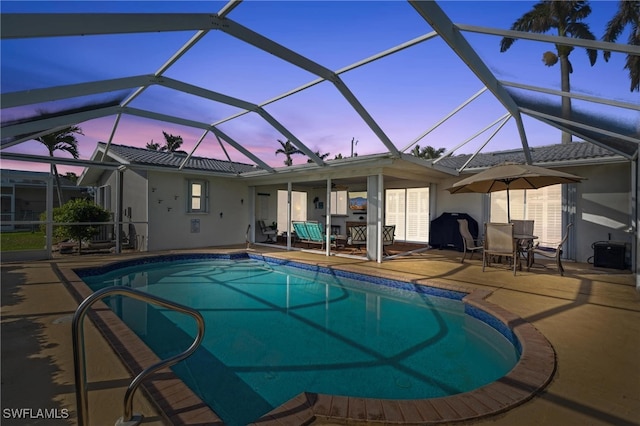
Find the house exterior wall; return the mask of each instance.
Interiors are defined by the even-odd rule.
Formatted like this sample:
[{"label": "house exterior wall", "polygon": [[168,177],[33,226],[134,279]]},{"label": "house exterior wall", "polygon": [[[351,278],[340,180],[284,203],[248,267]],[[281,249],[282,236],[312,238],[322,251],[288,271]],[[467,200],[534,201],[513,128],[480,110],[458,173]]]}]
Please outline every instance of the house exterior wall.
[{"label": "house exterior wall", "polygon": [[[121,218],[123,225],[122,230],[126,240],[124,244],[139,251],[147,251],[148,227],[148,195],[147,172],[143,171],[127,170],[123,174],[122,183],[123,187],[122,210],[123,210]],[[115,208],[115,200],[113,200],[111,205]]]},{"label": "house exterior wall", "polygon": [[[577,193],[576,210],[576,221],[571,231],[576,241],[576,262],[592,262],[593,250],[593,243],[607,240],[631,244],[632,236],[625,231],[631,226],[632,215],[631,196],[631,162],[608,164],[593,164],[562,168],[562,171],[587,178],[576,186]],[[437,195],[437,216],[445,212],[457,212],[470,214],[481,225],[489,219],[484,216],[486,195],[473,193],[452,195],[446,189],[463,177],[447,179],[438,186]],[[627,245],[627,257],[630,257],[630,245]]]},{"label": "house exterior wall", "polygon": [[[249,193],[247,184],[237,179],[230,178],[204,177],[200,175],[185,175],[173,173],[148,172],[148,215],[149,227],[147,246],[149,251],[194,248],[228,245],[243,244],[249,219],[248,202]],[[189,178],[208,181],[209,199],[209,208],[207,213],[187,213],[188,183]]]},{"label": "house exterior wall", "polygon": [[485,209],[484,204],[487,197],[486,194],[467,193],[465,194],[452,194],[446,189],[465,177],[463,176],[447,179],[436,185],[436,189],[431,196],[436,198],[436,215],[430,219],[433,220],[445,213],[464,213],[468,214],[479,223],[479,226],[488,220],[484,213]]},{"label": "house exterior wall", "polygon": [[[146,172],[130,170],[125,170],[122,176],[122,193],[121,218],[122,224],[121,243],[126,247],[133,248],[139,251],[144,251],[147,249],[146,244],[146,240],[148,233],[148,227],[147,223],[148,219],[147,208],[148,202]],[[97,187],[106,186],[110,187],[108,203],[110,207],[108,209],[112,214],[113,221],[116,217],[117,195],[117,171],[111,170],[104,171],[99,180],[95,183]],[[112,241],[115,237],[112,227],[108,226],[109,231],[105,237]]]},{"label": "house exterior wall", "polygon": [[585,262],[594,256],[593,243],[601,241],[613,241],[627,244],[626,254],[630,261],[630,245],[632,241],[632,235],[625,232],[631,225],[631,162],[614,164],[597,164],[584,167],[578,167],[566,168],[567,172],[583,176],[586,180],[577,185],[577,199],[576,214],[577,218],[573,232],[577,241],[576,261]]}]

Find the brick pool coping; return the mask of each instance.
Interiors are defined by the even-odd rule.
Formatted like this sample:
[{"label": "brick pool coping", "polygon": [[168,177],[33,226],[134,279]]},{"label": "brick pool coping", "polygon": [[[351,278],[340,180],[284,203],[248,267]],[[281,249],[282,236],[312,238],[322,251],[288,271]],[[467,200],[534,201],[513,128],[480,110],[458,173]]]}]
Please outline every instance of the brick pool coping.
[{"label": "brick pool coping", "polygon": [[[520,343],[521,355],[517,364],[506,376],[472,391],[445,397],[413,400],[391,400],[349,397],[303,392],[255,421],[253,425],[309,424],[315,420],[324,420],[338,422],[364,422],[394,424],[432,424],[468,421],[479,419],[507,411],[530,400],[550,383],[556,370],[556,356],[550,342],[531,324],[501,307],[485,300],[492,292],[480,289],[472,290],[445,283],[430,280],[416,284],[447,291],[466,293],[462,300],[467,306],[485,312],[509,328]],[[189,388],[168,368],[148,378],[141,387],[167,420],[173,424],[188,425],[204,424],[211,425],[224,425],[223,421]],[[131,373],[135,375],[150,365],[161,360],[104,304],[98,301],[88,315]],[[60,270],[68,290],[79,303],[93,292],[71,268]],[[376,277],[398,281],[397,275],[389,274],[382,270],[376,270]],[[345,273],[351,272],[348,267],[333,266],[327,268]],[[282,259],[259,255],[266,260],[282,263]],[[147,259],[167,256],[140,256],[143,263]],[[248,256],[247,252],[235,252],[241,256]],[[298,260],[290,262],[315,264]],[[193,252],[184,256],[199,256]],[[107,266],[123,263],[118,261]]]}]

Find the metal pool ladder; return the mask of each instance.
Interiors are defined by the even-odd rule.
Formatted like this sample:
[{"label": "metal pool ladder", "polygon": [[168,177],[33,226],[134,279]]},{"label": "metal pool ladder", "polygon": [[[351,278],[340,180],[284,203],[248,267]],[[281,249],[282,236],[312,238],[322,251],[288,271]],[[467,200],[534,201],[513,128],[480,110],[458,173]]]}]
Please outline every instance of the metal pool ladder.
[{"label": "metal pool ladder", "polygon": [[124,286],[115,286],[99,290],[88,297],[79,305],[73,317],[72,330],[76,395],[78,426],[89,426],[88,405],[83,327],[83,319],[89,308],[97,301],[111,295],[122,295],[148,302],[192,316],[197,321],[198,333],[192,344],[184,351],[174,356],[147,367],[134,378],[125,392],[123,414],[116,422],[115,426],[136,426],[142,422],[143,416],[139,414],[132,414],[133,395],[143,380],[152,373],[175,364],[191,355],[199,346],[204,336],[205,326],[203,317],[197,310]]}]

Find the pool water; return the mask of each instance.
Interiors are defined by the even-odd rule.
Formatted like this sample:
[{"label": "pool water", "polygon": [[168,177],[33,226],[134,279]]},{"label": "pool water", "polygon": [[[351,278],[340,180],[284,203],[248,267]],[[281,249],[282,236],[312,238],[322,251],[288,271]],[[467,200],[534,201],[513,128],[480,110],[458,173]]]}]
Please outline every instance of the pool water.
[{"label": "pool water", "polygon": [[[84,274],[83,280],[94,290],[113,285],[126,285],[198,309],[207,321],[203,344],[193,356],[172,368],[228,425],[245,425],[304,391],[338,395],[390,399],[418,399],[445,396],[473,390],[506,375],[518,361],[519,353],[515,346],[493,327],[465,313],[464,304],[458,300],[434,296],[253,259],[186,259],[125,267],[99,275]],[[162,358],[181,352],[193,341],[197,328],[191,317],[120,296],[107,300],[112,309]]]}]

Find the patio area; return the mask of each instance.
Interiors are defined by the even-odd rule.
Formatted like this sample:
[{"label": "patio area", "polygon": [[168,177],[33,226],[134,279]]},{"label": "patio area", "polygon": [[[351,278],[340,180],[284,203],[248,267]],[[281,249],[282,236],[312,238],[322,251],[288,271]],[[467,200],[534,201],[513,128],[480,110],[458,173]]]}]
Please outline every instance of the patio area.
[{"label": "patio area", "polygon": [[[251,249],[271,256],[433,285],[451,285],[489,291],[488,301],[504,308],[535,326],[552,344],[557,356],[557,370],[551,382],[543,392],[521,405],[502,414],[478,420],[472,424],[522,425],[545,424],[636,425],[640,416],[640,367],[636,361],[640,341],[640,297],[635,289],[634,275],[628,272],[597,269],[588,264],[565,262],[565,277],[560,277],[549,263],[549,269],[535,268],[529,272],[519,271],[515,277],[509,269],[490,267],[482,274],[480,257],[460,264],[460,253],[447,250],[431,250],[381,263],[336,256],[328,257],[305,251],[285,252],[274,247],[258,246]],[[60,414],[69,413],[69,418],[49,419],[46,424],[76,424],[70,317],[78,305],[65,282],[65,270],[80,266],[100,265],[135,255],[73,255],[40,262],[2,264],[2,408],[57,409]],[[113,424],[122,414],[122,400],[130,375],[114,351],[93,325],[86,325],[86,352],[90,400],[89,405],[91,424]],[[145,414],[144,424],[207,424],[196,419],[203,408],[186,397],[170,419],[165,418],[151,401],[139,393],[134,403],[134,411]],[[311,424],[337,424],[336,419],[315,417]],[[242,249],[235,247],[201,250],[197,252],[213,252]],[[3,424],[25,424],[23,420],[4,418]]]}]

